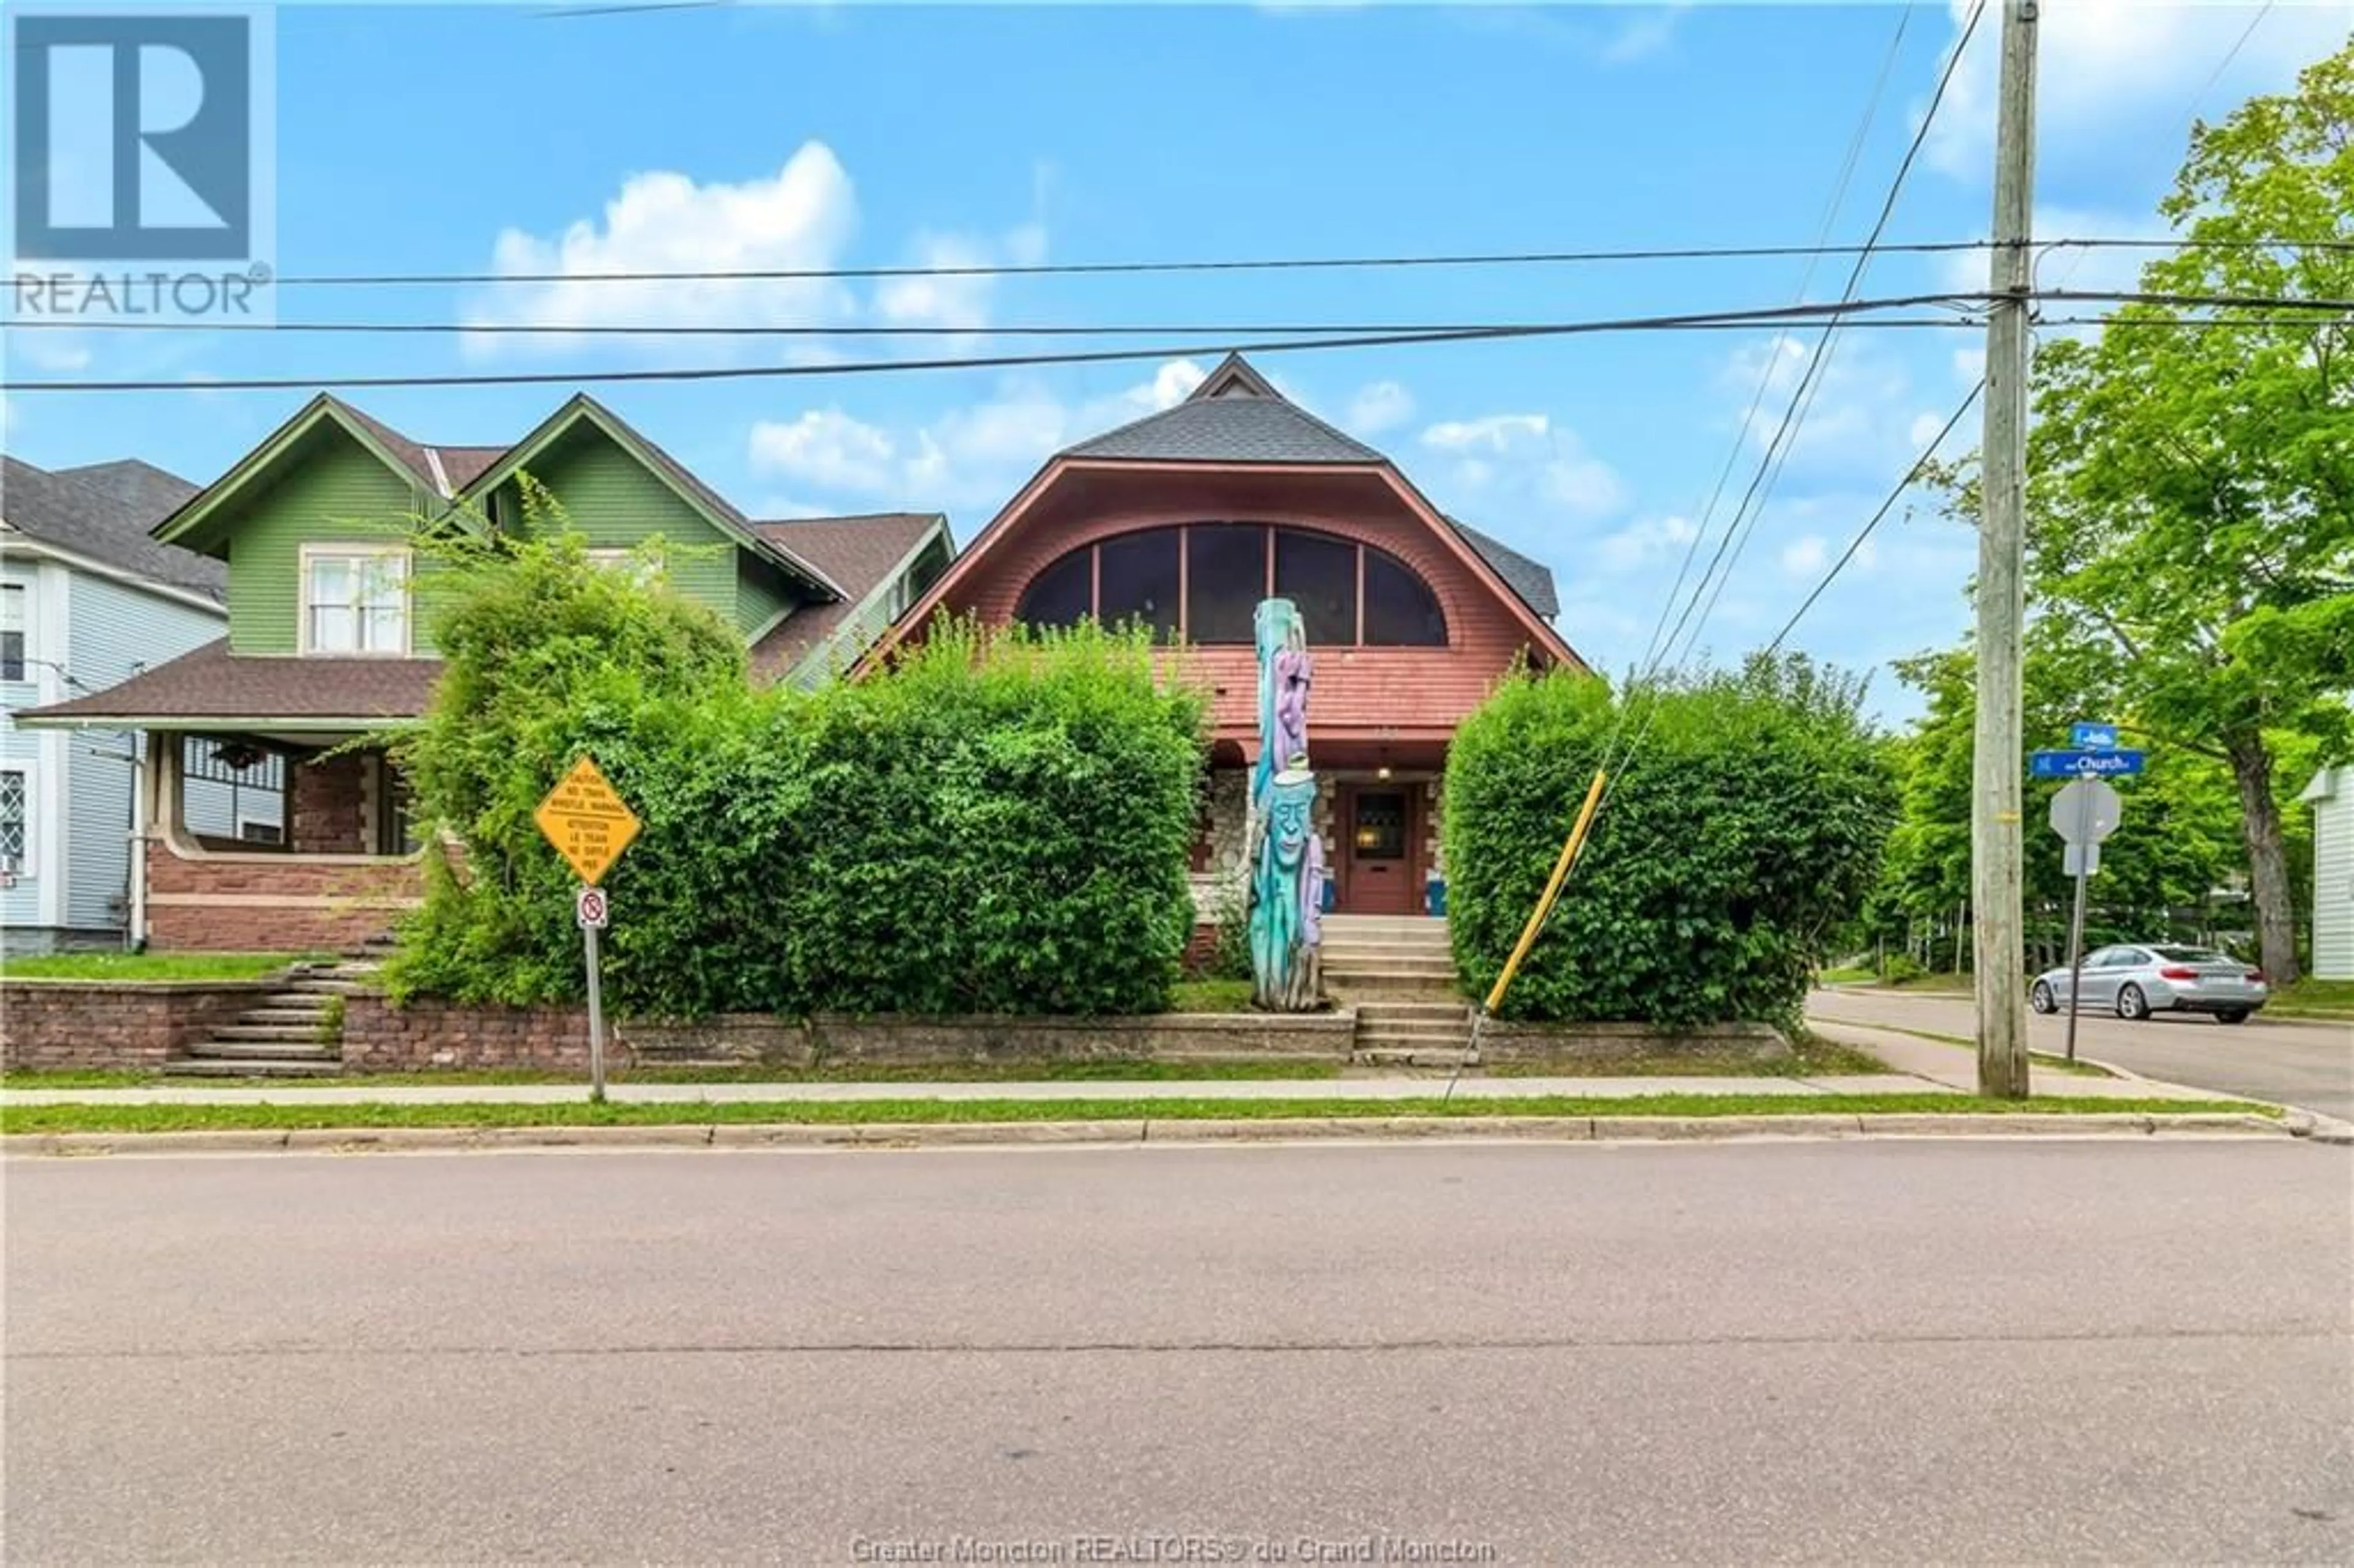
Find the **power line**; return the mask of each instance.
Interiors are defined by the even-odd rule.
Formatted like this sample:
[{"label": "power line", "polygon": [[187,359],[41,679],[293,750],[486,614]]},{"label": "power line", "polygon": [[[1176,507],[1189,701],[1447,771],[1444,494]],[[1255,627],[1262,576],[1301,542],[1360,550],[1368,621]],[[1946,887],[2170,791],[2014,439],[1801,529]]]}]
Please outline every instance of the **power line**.
[{"label": "power line", "polygon": [[1776,653],[1799,621],[1847,567],[1882,520],[1892,512],[1901,497],[1910,489],[1944,442],[1976,403],[1986,384],[1981,377],[1878,508],[1857,533],[1824,577],[1807,596],[1764,651],[1767,658]]},{"label": "power line", "polygon": [[[1835,319],[1819,334],[1807,367],[1776,430],[1707,568],[1661,651],[1665,659],[1713,577],[1716,583],[1675,662],[1680,666],[1694,646],[1761,514],[1773,475],[1778,474],[1777,455],[1784,462],[1819,387],[1837,327]],[[1851,297],[1870,260],[1872,243],[1883,231],[1986,8],[1986,0],[1978,0],[1946,60],[1920,123],[1898,167],[1862,252],[1856,257],[1844,292]]]},{"label": "power line", "polygon": [[[688,281],[791,281],[995,277],[1090,276],[1309,270],[1425,269],[1681,260],[1747,260],[1852,253],[1853,246],[1751,245],[1670,247],[1294,258],[1219,259],[1095,262],[974,263],[856,267],[551,272],[292,274],[275,279],[278,287],[355,287]],[[1986,249],[1990,242],[1981,239],[1913,241],[1882,248],[1892,251],[1933,254]]]},{"label": "power line", "polygon": [[[1636,666],[1638,671],[1649,665],[1662,632],[1738,461],[1746,434],[1772,385],[1774,366],[1769,357],[1708,497],[1655,624]],[[1888,50],[1849,145],[1817,235],[1818,244],[1827,242],[1839,212],[1909,26],[1912,12],[1909,6],[1902,9]],[[1802,300],[1810,283],[1818,259],[1810,258],[1797,290]],[[1605,759],[1609,758],[1619,731],[1615,725]]]},{"label": "power line", "polygon": [[[1221,351],[1265,354],[1654,332],[1752,330],[1762,325],[1829,323],[1846,330],[1885,327],[1948,330],[1981,324],[1964,317],[1876,318],[1864,313],[1925,307],[1969,308],[1988,301],[1986,293],[1950,292],[1668,315],[1360,332],[1321,327],[1308,330],[1334,334],[1235,341],[1230,336],[1145,347],[777,366],[761,365],[471,374],[320,375],[191,380],[49,380],[8,382],[7,390],[19,393],[98,393],[648,383],[784,378],[1146,361]],[[2322,324],[2354,312],[2354,300],[2109,291],[2059,291],[2037,297],[2086,302],[2143,303],[2237,310],[2309,311],[2316,315],[2193,319],[2064,317],[2045,323],[2212,330]],[[1722,543],[1710,575],[1724,553]],[[1684,629],[1681,620],[1669,642]]]},{"label": "power line", "polygon": [[1154,360],[1224,348],[1238,353],[1259,354],[1553,337],[1609,333],[1684,330],[1805,321],[1871,311],[1981,302],[1984,294],[1933,293],[1864,301],[1482,328],[1465,332],[1384,333],[1341,336],[1270,339],[1236,343],[786,366],[761,365],[615,370],[375,376],[345,375],[186,380],[42,381],[12,383],[11,392],[199,391],[620,383],[780,378]]},{"label": "power line", "polygon": [[[641,270],[590,272],[492,272],[287,274],[273,280],[279,288],[474,286],[511,284],[864,281],[907,279],[1138,275],[1306,270],[1398,270],[1749,260],[1854,255],[1863,250],[1860,245],[1819,243],[1692,246],[1292,258],[1200,259],[1104,262],[976,263],[822,268]],[[2058,246],[2089,249],[2354,249],[2354,240],[2326,236],[2200,239],[2141,237],[2084,237],[2052,242]],[[1991,240],[1972,238],[1880,243],[1875,253],[1932,255],[1988,249]]]},{"label": "power line", "polygon": [[[583,323],[483,326],[461,323],[327,322],[300,321],[224,325],[186,320],[89,323],[48,318],[6,323],[6,332],[39,331],[208,334],[226,336],[314,335],[428,335],[622,336],[700,338],[1105,337],[1159,334],[1226,339],[1254,334],[1423,335],[1543,332],[1554,324],[1541,322],[1046,323],[1000,323],[979,327],[764,325],[721,323]],[[2253,316],[2208,318],[2073,317],[2040,319],[2040,325],[2089,324],[2185,329],[2313,324],[2312,318]],[[1926,317],[1873,317],[1844,323],[1847,330],[1902,328],[1983,330],[1984,322],[1972,314]],[[2235,309],[2303,308],[2327,313],[2339,308],[2337,301],[2226,301]],[[1677,330],[1754,331],[1755,321],[1744,317],[1683,323]],[[2171,302],[2179,297],[2136,294],[2123,297],[2129,302]],[[2055,290],[2037,295],[2038,299],[2093,299]]]}]

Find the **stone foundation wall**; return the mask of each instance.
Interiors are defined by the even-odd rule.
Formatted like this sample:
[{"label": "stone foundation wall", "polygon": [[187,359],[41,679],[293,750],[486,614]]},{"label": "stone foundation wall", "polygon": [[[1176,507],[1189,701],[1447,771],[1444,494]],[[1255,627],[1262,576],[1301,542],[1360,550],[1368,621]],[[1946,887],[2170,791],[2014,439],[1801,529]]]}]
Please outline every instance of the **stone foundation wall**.
[{"label": "stone foundation wall", "polygon": [[387,931],[399,914],[422,900],[422,871],[418,858],[356,857],[340,861],[265,853],[185,854],[160,838],[146,843],[148,941],[154,949],[253,952],[324,952],[344,950]]},{"label": "stone foundation wall", "polygon": [[202,982],[186,984],[18,980],[0,982],[0,1070],[16,1071],[74,1068],[156,1068],[251,1005],[276,984],[272,981]]}]

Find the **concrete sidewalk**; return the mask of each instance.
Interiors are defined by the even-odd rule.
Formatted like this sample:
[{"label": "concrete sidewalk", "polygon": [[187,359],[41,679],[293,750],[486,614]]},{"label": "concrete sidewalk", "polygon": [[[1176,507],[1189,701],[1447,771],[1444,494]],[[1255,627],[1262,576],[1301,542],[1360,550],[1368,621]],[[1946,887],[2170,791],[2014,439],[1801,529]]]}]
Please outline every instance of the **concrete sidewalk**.
[{"label": "concrete sidewalk", "polygon": [[[1868,1052],[1898,1072],[1948,1087],[1974,1093],[1977,1084],[1977,1057],[1973,1047],[1857,1023],[1848,1023],[1810,1017],[1808,1026],[1822,1037]],[[2118,1075],[2106,1077],[2031,1065],[2031,1093],[2035,1097],[2211,1099],[2234,1097],[2208,1090],[2144,1078],[2115,1069]]]},{"label": "concrete sidewalk", "polygon": [[[1023,1100],[1027,1101],[1277,1100],[1356,1102],[1421,1098],[1447,1092],[1444,1073],[1384,1077],[938,1082],[613,1083],[608,1092],[613,1102],[650,1104]],[[1791,1097],[1974,1092],[1975,1057],[1967,1048],[1863,1026],[1818,1022],[1819,1033],[1879,1056],[1893,1070],[1875,1075],[1792,1076],[1463,1076],[1453,1088],[1456,1098],[1497,1100],[1554,1097],[1621,1099],[1671,1095]],[[196,1084],[112,1088],[15,1089],[0,1091],[0,1106],[58,1104],[560,1104],[581,1099],[586,1084],[366,1086],[296,1080],[267,1086],[217,1086]],[[2212,1099],[2212,1092],[2131,1076],[2102,1077],[2039,1068],[2031,1070],[2031,1092],[2046,1097]]]},{"label": "concrete sidewalk", "polygon": [[[1445,1075],[1372,1078],[1004,1082],[612,1083],[608,1097],[621,1103],[755,1103],[911,1100],[1264,1100],[1380,1101],[1439,1096],[1447,1090]],[[292,1081],[265,1087],[158,1085],[122,1088],[16,1089],[0,1091],[0,1106],[58,1104],[556,1104],[579,1100],[586,1085],[357,1086]],[[1456,1098],[1504,1099],[1546,1097],[1626,1098],[1665,1095],[1807,1096],[1953,1092],[1953,1086],[1907,1073],[1808,1077],[1463,1077],[1453,1090]]]}]

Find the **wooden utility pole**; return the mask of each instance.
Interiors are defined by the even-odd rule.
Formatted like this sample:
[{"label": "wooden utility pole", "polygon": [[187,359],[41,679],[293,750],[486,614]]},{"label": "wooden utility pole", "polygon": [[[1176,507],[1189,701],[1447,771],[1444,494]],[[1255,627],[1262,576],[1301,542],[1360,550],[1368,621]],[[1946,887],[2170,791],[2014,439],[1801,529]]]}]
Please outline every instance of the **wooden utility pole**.
[{"label": "wooden utility pole", "polygon": [[2022,704],[2024,510],[2033,148],[2033,108],[2037,0],[2003,0],[1992,236],[1991,286],[1982,451],[1982,507],[1977,591],[1977,688],[1972,846],[1979,1093],[1992,1097],[2024,1097],[2031,1092],[2026,1028],[2022,889]]}]

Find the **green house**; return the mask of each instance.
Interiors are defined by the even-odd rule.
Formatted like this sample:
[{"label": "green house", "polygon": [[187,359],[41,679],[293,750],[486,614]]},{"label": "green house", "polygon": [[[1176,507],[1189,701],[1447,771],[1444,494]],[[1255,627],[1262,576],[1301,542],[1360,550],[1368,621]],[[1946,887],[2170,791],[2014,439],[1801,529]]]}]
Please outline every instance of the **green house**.
[{"label": "green house", "polygon": [[[146,731],[154,766],[137,791],[145,875],[133,877],[133,927],[158,947],[277,950],[343,948],[375,935],[417,895],[416,845],[400,779],[381,751],[346,744],[421,715],[440,673],[428,625],[433,571],[414,546],[420,524],[517,530],[532,525],[521,489],[526,478],[550,492],[594,558],[632,562],[656,538],[666,586],[711,608],[738,630],[756,679],[815,685],[853,663],[947,568],[953,548],[940,514],[753,520],[596,399],[576,395],[522,439],[505,446],[434,446],[412,440],[334,397],[321,395],[154,528],[154,538],[226,563],[228,635],[108,690],[20,715],[28,726]],[[235,837],[194,832],[186,803],[191,791],[234,796]]]}]

